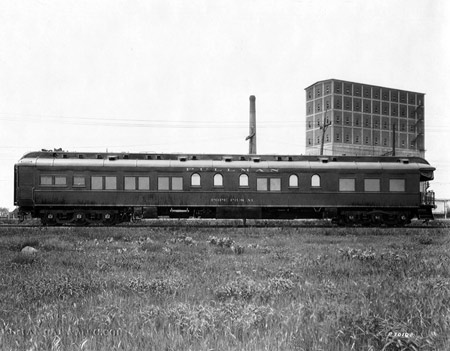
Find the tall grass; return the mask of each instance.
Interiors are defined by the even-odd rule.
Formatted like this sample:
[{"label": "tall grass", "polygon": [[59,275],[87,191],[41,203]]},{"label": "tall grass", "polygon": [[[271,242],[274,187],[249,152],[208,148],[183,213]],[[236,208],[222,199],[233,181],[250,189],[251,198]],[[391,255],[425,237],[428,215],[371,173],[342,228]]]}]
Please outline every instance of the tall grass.
[{"label": "tall grass", "polygon": [[[0,349],[7,350],[344,350],[450,350],[450,239],[448,229],[405,229],[231,228],[196,229],[192,228],[80,228],[10,229],[0,228]],[[35,255],[20,254],[21,248],[28,245],[39,250]]]}]

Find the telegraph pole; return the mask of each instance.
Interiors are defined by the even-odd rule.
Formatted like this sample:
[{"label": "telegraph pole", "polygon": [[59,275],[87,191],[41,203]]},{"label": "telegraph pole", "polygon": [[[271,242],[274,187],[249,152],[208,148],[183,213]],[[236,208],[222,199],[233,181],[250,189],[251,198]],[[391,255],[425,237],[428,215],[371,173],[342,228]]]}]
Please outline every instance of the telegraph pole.
[{"label": "telegraph pole", "polygon": [[393,132],[392,137],[392,156],[395,156],[396,152],[396,125],[397,124],[393,123],[392,132]]},{"label": "telegraph pole", "polygon": [[328,110],[329,109],[326,109],[323,122],[321,126],[320,125],[320,129],[322,129],[322,135],[321,144],[320,153],[321,157],[323,155],[324,143],[325,134],[326,130],[331,124],[331,123],[329,120],[327,123],[326,118],[326,117]]}]

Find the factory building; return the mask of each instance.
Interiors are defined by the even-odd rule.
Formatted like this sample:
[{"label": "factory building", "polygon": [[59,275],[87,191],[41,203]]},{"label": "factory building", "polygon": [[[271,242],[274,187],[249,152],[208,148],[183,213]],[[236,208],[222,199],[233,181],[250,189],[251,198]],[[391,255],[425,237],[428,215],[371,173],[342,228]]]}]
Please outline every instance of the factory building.
[{"label": "factory building", "polygon": [[372,85],[332,79],[317,82],[305,89],[306,93],[306,154],[315,155],[331,155],[412,156],[424,157],[424,94],[420,93]]}]

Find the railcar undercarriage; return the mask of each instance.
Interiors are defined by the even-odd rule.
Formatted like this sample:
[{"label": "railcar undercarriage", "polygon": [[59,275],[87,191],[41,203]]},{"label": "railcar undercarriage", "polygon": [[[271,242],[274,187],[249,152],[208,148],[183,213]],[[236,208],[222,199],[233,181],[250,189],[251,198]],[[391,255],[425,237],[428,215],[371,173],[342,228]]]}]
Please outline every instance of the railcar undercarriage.
[{"label": "railcar undercarriage", "polygon": [[[111,226],[125,222],[130,222],[144,218],[157,218],[161,217],[180,218],[237,219],[279,219],[283,220],[290,219],[331,219],[332,223],[338,226],[404,226],[411,223],[411,219],[416,217],[426,221],[433,219],[431,207],[425,207],[418,209],[367,209],[310,208],[281,208],[259,207],[168,207],[123,207],[117,208],[111,207],[109,208],[80,208],[76,209],[56,208],[48,208],[36,210],[31,212],[32,216],[39,218],[44,226],[59,226],[63,225],[84,226]],[[30,211],[21,211],[25,213]]]}]

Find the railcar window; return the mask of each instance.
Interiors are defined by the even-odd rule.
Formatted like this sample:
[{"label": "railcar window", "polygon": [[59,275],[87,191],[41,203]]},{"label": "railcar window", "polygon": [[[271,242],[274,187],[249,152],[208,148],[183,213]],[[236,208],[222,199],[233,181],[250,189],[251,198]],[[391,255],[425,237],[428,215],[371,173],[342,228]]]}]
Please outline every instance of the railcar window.
[{"label": "railcar window", "polygon": [[150,188],[150,181],[149,177],[138,177],[138,189],[141,190],[149,190]]},{"label": "railcar window", "polygon": [[126,176],[124,180],[124,189],[127,190],[136,190],[136,178],[134,177]]},{"label": "railcar window", "polygon": [[380,179],[365,179],[364,182],[364,190],[367,192],[380,192]]},{"label": "railcar window", "polygon": [[220,174],[215,174],[214,177],[213,182],[214,180],[214,186],[217,187],[222,187],[223,185],[223,176]]},{"label": "railcar window", "polygon": [[40,179],[40,184],[43,185],[53,185],[53,181],[52,176],[41,176]]},{"label": "railcar window", "polygon": [[394,192],[405,192],[405,179],[390,179],[389,184],[389,191]]},{"label": "railcar window", "polygon": [[181,177],[172,177],[172,190],[183,190],[183,178]]},{"label": "railcar window", "polygon": [[281,191],[281,178],[270,178],[270,191]]},{"label": "railcar window", "polygon": [[311,177],[311,186],[314,187],[320,187],[321,185],[321,179],[319,175],[315,174]]},{"label": "railcar window", "polygon": [[247,174],[241,174],[239,178],[239,186],[242,187],[248,187],[249,185],[249,179]]},{"label": "railcar window", "polygon": [[268,189],[268,185],[267,178],[257,178],[257,191],[267,191]]},{"label": "railcar window", "polygon": [[199,174],[198,173],[194,173],[193,175],[192,173],[191,180],[191,186],[201,186],[201,178]]},{"label": "railcar window", "polygon": [[343,178],[339,179],[339,191],[347,192],[351,192],[355,191],[355,179],[351,178]]},{"label": "railcar window", "polygon": [[67,185],[67,181],[65,176],[55,176],[55,180],[54,184],[57,185]]},{"label": "railcar window", "polygon": [[169,177],[158,177],[158,190],[169,190]]},{"label": "railcar window", "polygon": [[73,181],[73,186],[77,186],[84,187],[85,185],[85,177],[81,176],[74,176]]},{"label": "railcar window", "polygon": [[105,179],[105,190],[116,190],[117,188],[117,178],[114,176],[106,176]]},{"label": "railcar window", "polygon": [[94,190],[102,190],[103,188],[103,177],[99,176],[92,176],[91,179],[91,189]]},{"label": "railcar window", "polygon": [[289,180],[289,187],[298,187],[298,176],[296,175],[290,175]]}]

